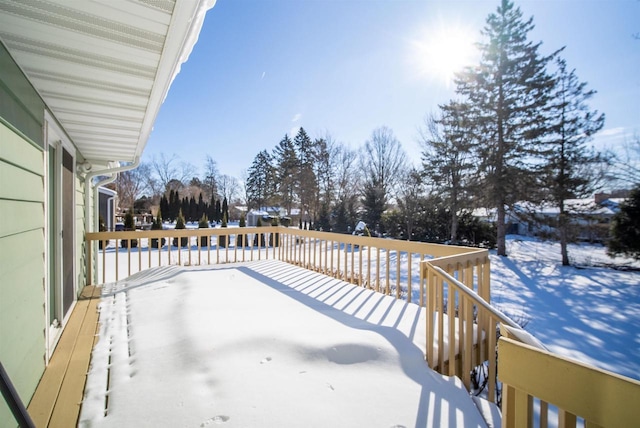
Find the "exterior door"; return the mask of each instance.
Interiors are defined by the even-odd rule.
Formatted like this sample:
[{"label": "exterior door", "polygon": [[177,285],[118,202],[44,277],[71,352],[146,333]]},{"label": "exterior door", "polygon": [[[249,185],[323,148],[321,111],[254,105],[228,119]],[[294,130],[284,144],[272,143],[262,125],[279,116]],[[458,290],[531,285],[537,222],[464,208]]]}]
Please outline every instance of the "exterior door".
[{"label": "exterior door", "polygon": [[63,148],[62,159],[62,231],[61,235],[62,243],[62,260],[61,264],[62,270],[62,316],[63,320],[67,315],[75,298],[73,259],[74,235],[73,231],[74,221],[74,160],[71,154],[67,150]]},{"label": "exterior door", "polygon": [[51,356],[75,301],[76,296],[74,260],[75,235],[74,231],[75,217],[75,161],[73,148],[58,138],[61,134],[49,123],[48,133],[47,174],[47,226],[48,232],[47,261],[48,265],[47,274],[47,340],[48,346],[47,359]]}]

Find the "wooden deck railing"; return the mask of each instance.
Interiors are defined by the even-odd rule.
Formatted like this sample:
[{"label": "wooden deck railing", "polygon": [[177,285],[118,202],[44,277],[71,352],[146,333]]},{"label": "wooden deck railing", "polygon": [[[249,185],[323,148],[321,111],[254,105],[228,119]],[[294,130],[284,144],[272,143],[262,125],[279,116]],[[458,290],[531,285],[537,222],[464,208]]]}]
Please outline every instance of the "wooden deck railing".
[{"label": "wooden deck railing", "polygon": [[[537,400],[540,428],[547,426],[549,404],[565,410],[559,410],[559,427],[575,426],[576,414],[584,418],[588,426],[629,426],[629,421],[640,421],[640,383],[551,354],[543,346],[490,304],[490,267],[488,251],[482,249],[392,240],[270,226],[258,228],[229,228],[87,233],[88,277],[94,283],[114,281],[150,267],[171,265],[201,265],[269,259],[281,260],[426,307],[426,358],[429,366],[441,373],[460,377],[469,390],[478,367],[486,367],[487,399],[497,401],[497,377],[503,384],[503,427],[533,426],[533,400]],[[98,251],[98,241],[111,244]],[[502,336],[498,341],[498,325],[502,325]],[[131,249],[132,240],[137,240],[138,246]],[[113,273],[108,279],[106,271]]]},{"label": "wooden deck railing", "polygon": [[[98,283],[117,280],[150,267],[174,264],[185,265],[200,265],[267,259],[277,259],[400,299],[416,303],[427,309],[427,348],[425,352],[430,366],[442,373],[460,376],[469,388],[471,370],[488,359],[490,374],[493,380],[490,384],[490,395],[495,391],[495,353],[486,350],[495,348],[497,322],[512,322],[503,315],[496,315],[490,305],[490,280],[488,251],[482,249],[357,236],[270,226],[257,228],[228,228],[125,232],[87,233],[89,252],[97,250],[97,241],[109,240],[111,246],[103,245],[106,250],[99,250],[96,261],[88,264],[89,277]],[[457,322],[447,324],[447,314],[455,313]],[[137,240],[138,246],[132,249],[131,240]],[[456,342],[455,346],[448,348],[446,344]],[[107,278],[106,271],[113,273],[112,277]],[[108,269],[107,262],[115,264]],[[88,260],[94,260],[90,253]],[[452,297],[443,305],[448,296]]]},{"label": "wooden deck railing", "polygon": [[[267,258],[277,258],[278,252],[277,246],[268,244],[277,233],[278,228],[269,227],[255,228],[210,228],[198,229],[133,231],[123,232],[94,232],[86,234],[87,246],[87,272],[88,284],[99,284],[116,281],[152,267],[175,265],[205,265],[258,260]],[[108,271],[112,276],[107,276]]]},{"label": "wooden deck railing", "polygon": [[427,325],[427,345],[426,358],[429,366],[440,373],[460,378],[469,391],[472,386],[472,373],[479,373],[478,367],[487,364],[486,373],[481,380],[487,388],[487,398],[494,403],[497,398],[496,378],[497,362],[496,346],[498,324],[502,323],[514,327],[518,327],[516,323],[489,304],[489,290],[488,275],[489,265],[488,254],[481,252],[475,252],[467,255],[467,259],[457,256],[425,261],[422,265],[422,279],[427,289],[426,321]]},{"label": "wooden deck railing", "polygon": [[511,329],[501,326],[502,337],[498,341],[499,365],[498,377],[502,383],[503,392],[502,411],[502,427],[534,427],[534,400],[538,406],[537,426],[544,428],[549,426],[549,406],[557,407],[557,427],[562,428],[575,428],[578,422],[583,422],[585,427],[624,427],[637,426],[640,419],[640,382],[551,353],[533,343],[523,343]]},{"label": "wooden deck railing", "polygon": [[[280,232],[282,239],[281,260],[386,294],[425,306],[426,298],[426,290],[420,278],[420,264],[426,260],[436,260],[457,257],[461,266],[476,262],[478,253],[485,255],[484,260],[488,261],[488,251],[475,248],[377,238],[322,232],[282,228]],[[482,279],[484,286],[480,286],[486,293],[490,293],[488,264],[487,263],[485,275]]]},{"label": "wooden deck railing", "polygon": [[[96,232],[87,234],[88,262],[87,269],[90,283],[95,284],[118,280],[150,267],[172,265],[201,265],[269,259],[278,259],[355,284],[411,302],[415,300],[423,307],[426,301],[426,291],[420,279],[420,263],[425,260],[454,257],[461,267],[477,262],[480,253],[488,263],[488,251],[473,248],[365,237],[334,233],[302,230],[291,228],[269,226],[265,227],[192,229],[176,230],[121,232]],[[487,264],[483,269],[482,284],[477,285],[488,297],[489,291],[489,274]],[[106,242],[105,250],[98,250],[97,241]],[[138,247],[132,248],[131,241],[137,241]],[[113,277],[107,277],[107,272],[113,272]],[[107,269],[108,262],[115,264]]]}]

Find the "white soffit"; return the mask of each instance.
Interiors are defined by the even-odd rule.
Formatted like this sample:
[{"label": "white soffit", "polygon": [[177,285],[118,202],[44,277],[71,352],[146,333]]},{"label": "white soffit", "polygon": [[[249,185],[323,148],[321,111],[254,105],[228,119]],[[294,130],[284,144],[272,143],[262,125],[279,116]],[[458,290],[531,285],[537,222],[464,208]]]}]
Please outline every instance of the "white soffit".
[{"label": "white soffit", "polygon": [[215,5],[215,0],[0,0],[0,38],[79,150],[83,158],[103,164],[109,161],[131,162],[142,154],[160,107],[181,64],[186,61],[197,40],[206,12]]}]

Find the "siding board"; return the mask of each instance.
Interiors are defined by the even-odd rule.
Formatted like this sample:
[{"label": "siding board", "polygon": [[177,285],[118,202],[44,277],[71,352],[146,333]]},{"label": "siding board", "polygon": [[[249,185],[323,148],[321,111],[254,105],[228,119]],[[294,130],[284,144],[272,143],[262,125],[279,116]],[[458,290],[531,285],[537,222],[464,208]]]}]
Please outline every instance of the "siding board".
[{"label": "siding board", "polygon": [[42,229],[44,226],[44,204],[37,202],[15,201],[4,200],[0,199],[0,216],[2,220],[0,223],[0,238],[29,231],[36,229]]},{"label": "siding board", "polygon": [[23,201],[44,202],[44,182],[43,177],[32,173],[8,163],[0,161],[0,199],[5,199],[19,201]]},{"label": "siding board", "polygon": [[3,144],[0,144],[0,160],[15,165],[19,165],[20,167],[37,175],[42,175],[43,169],[43,151],[29,144],[25,144],[24,140],[3,123],[0,121],[0,140]]}]

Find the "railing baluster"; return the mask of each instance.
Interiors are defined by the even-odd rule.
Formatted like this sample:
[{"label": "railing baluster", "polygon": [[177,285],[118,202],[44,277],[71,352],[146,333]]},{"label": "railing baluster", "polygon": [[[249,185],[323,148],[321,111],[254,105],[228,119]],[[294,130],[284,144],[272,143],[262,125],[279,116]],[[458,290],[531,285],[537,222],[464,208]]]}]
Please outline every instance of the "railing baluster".
[{"label": "railing baluster", "polygon": [[407,259],[408,263],[408,274],[407,293],[407,302],[410,303],[412,302],[412,253],[408,253]]},{"label": "railing baluster", "polygon": [[450,376],[455,375],[456,341],[456,329],[455,306],[455,290],[450,282],[447,282],[447,309],[448,331],[448,366],[449,368],[448,373]]},{"label": "railing baluster", "polygon": [[548,405],[547,401],[539,400],[540,408],[540,428],[548,428]]}]

